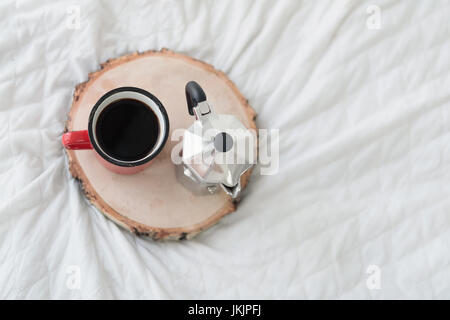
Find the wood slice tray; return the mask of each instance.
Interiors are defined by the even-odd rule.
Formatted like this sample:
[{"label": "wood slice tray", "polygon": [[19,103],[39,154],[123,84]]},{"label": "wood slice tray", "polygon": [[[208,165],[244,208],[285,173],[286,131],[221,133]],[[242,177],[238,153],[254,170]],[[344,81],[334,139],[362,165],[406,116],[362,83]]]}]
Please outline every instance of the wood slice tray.
[{"label": "wood slice tray", "polygon": [[[169,138],[163,150],[153,161],[149,168],[135,175],[118,175],[107,170],[97,161],[92,150],[67,150],[70,174],[80,182],[84,193],[93,205],[114,222],[136,234],[148,236],[154,239],[187,239],[216,223],[220,218],[236,210],[236,204],[222,190],[214,195],[196,196],[186,189],[177,181],[175,166],[171,159],[172,148],[180,141],[171,141],[171,132],[176,129],[189,127],[195,119],[188,115],[184,89],[187,82],[191,80],[197,81],[204,89],[210,102],[218,113],[234,114],[249,128],[256,129],[255,119],[256,114],[236,87],[225,75],[208,64],[184,55],[165,49],[159,51],[151,51],[123,56],[103,63],[99,71],[89,74],[89,80],[76,86],[65,130],[86,130],[90,111],[98,99],[109,90],[123,86],[133,86],[142,88],[157,96],[166,109],[169,117],[170,129]],[[244,188],[252,171],[248,171],[241,179]]]}]

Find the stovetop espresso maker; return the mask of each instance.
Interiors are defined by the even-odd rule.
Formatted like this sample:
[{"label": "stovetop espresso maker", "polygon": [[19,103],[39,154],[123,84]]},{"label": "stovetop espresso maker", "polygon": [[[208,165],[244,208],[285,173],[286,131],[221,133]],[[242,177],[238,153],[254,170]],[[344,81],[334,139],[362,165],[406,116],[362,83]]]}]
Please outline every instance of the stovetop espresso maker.
[{"label": "stovetop espresso maker", "polygon": [[189,114],[196,117],[194,123],[184,132],[181,152],[182,162],[177,168],[177,177],[188,189],[197,194],[215,193],[220,187],[230,196],[234,199],[239,197],[241,190],[241,176],[256,163],[256,135],[245,127],[235,116],[226,114],[219,114],[215,112],[211,104],[207,101],[205,93],[198,83],[190,81],[185,88],[188,110]]}]

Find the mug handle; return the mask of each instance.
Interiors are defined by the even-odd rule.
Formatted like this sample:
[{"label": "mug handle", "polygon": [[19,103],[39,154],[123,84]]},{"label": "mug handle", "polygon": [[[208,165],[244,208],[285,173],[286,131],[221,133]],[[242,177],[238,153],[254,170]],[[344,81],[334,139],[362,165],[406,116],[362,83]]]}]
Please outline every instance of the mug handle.
[{"label": "mug handle", "polygon": [[93,147],[90,141],[89,137],[88,130],[83,130],[79,131],[74,131],[68,132],[63,134],[62,139],[62,143],[66,149],[71,150],[78,150],[93,149]]}]

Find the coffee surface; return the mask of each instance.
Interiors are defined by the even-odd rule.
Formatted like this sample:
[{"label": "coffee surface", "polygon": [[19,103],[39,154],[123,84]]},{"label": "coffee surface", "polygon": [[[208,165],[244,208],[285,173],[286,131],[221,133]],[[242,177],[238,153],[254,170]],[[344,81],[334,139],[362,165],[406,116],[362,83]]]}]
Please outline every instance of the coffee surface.
[{"label": "coffee surface", "polygon": [[159,132],[159,124],[157,116],[152,109],[142,102],[132,99],[122,99],[112,103],[101,112],[98,118],[96,126],[96,131],[98,144],[107,154],[116,159],[124,161],[135,161],[143,158],[150,153],[158,140]]}]

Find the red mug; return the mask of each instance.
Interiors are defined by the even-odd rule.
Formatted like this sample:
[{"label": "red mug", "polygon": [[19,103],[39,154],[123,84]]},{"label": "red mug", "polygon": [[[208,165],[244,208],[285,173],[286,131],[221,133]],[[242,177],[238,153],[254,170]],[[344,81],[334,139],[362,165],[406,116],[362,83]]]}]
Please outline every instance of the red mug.
[{"label": "red mug", "polygon": [[161,152],[167,140],[169,131],[169,122],[167,113],[161,102],[152,94],[142,89],[133,87],[121,87],[109,91],[100,98],[91,111],[87,130],[73,131],[63,134],[62,141],[65,148],[69,150],[92,150],[101,164],[111,171],[120,174],[134,174],[148,167],[153,159]]}]

